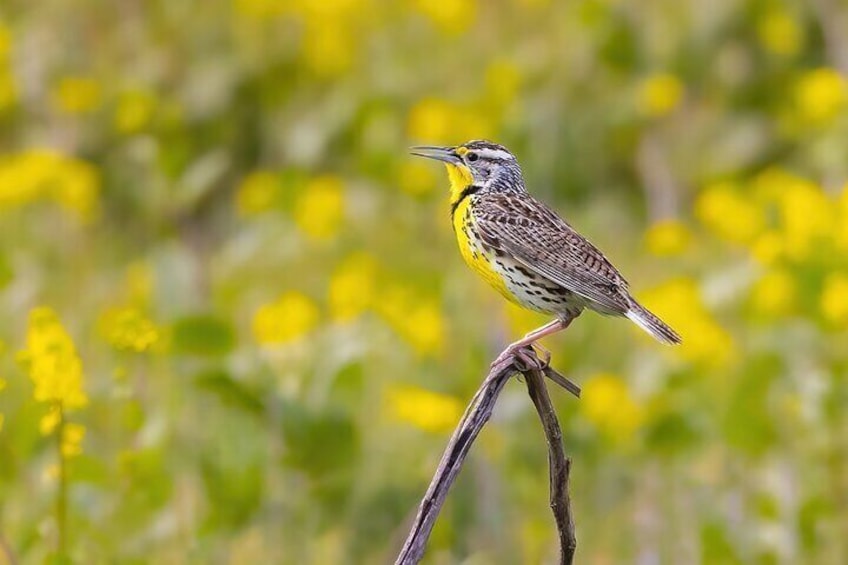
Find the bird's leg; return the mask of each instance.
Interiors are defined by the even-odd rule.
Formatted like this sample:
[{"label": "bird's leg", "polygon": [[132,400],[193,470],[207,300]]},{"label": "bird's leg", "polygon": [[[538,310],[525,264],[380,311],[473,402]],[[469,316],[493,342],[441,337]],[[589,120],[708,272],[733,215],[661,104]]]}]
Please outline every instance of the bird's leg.
[{"label": "bird's leg", "polygon": [[[562,330],[568,326],[573,318],[567,318],[563,319],[557,318],[547,324],[528,333],[521,339],[509,345],[498,357],[492,364],[492,367],[508,358],[518,355],[526,364],[527,359],[524,355],[520,355],[520,350],[527,346],[533,346],[537,340]],[[546,355],[548,362],[550,357],[548,351]]]}]

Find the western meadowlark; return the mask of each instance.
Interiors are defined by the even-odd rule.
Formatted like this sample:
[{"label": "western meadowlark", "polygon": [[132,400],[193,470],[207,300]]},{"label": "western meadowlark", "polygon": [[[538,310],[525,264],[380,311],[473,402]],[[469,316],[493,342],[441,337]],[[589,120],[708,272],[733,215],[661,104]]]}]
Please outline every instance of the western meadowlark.
[{"label": "western meadowlark", "polygon": [[607,315],[627,317],[659,341],[668,344],[678,344],[682,340],[675,331],[636,301],[629,292],[628,283],[600,251],[554,212],[527,192],[520,167],[515,156],[502,146],[488,141],[474,140],[455,147],[421,146],[411,148],[412,154],[442,161],[446,164],[450,182],[450,200],[452,223],[462,256],[468,265],[509,300],[525,308],[556,316],[555,320],[529,333],[509,346],[495,363],[520,352],[525,346],[534,346],[539,339],[564,329],[586,308]]}]

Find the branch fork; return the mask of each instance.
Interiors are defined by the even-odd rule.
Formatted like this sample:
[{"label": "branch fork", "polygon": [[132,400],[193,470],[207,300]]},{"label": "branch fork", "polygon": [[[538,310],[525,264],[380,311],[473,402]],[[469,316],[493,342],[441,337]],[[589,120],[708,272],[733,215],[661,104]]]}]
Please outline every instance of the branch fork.
[{"label": "branch fork", "polygon": [[562,440],[562,432],[545,383],[546,377],[577,397],[580,397],[580,388],[540,359],[529,345],[516,354],[497,360],[466,409],[446,448],[433,478],[419,506],[418,511],[407,538],[394,565],[415,565],[422,559],[429,536],[450,489],[474,441],[491,416],[496,400],[509,378],[516,374],[524,375],[529,395],[539,416],[547,440],[550,477],[550,503],[559,535],[561,565],[571,565],[576,547],[575,528],[569,492],[570,460],[566,457]]}]

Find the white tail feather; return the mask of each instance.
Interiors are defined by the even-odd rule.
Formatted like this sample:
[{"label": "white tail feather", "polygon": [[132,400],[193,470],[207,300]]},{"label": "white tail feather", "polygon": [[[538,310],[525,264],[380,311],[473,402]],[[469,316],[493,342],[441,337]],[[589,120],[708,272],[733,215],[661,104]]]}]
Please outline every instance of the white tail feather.
[{"label": "white tail feather", "polygon": [[681,344],[681,337],[671,328],[655,315],[633,300],[630,305],[630,308],[626,314],[628,318],[660,342],[670,345]]}]

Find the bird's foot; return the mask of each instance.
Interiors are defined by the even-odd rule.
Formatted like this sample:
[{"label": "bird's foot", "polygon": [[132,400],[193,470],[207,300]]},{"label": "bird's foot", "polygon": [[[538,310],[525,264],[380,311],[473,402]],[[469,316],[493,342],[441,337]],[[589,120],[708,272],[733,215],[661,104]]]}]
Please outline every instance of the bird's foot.
[{"label": "bird's foot", "polygon": [[[531,369],[542,370],[546,369],[549,365],[551,357],[550,351],[536,343],[520,346],[509,346],[501,353],[491,365],[492,368],[509,362],[515,364],[519,370],[527,370]],[[534,346],[540,350],[542,355],[541,360],[535,353]]]}]

